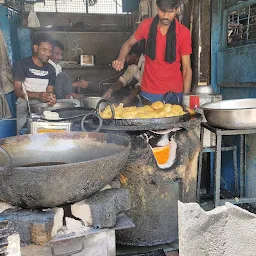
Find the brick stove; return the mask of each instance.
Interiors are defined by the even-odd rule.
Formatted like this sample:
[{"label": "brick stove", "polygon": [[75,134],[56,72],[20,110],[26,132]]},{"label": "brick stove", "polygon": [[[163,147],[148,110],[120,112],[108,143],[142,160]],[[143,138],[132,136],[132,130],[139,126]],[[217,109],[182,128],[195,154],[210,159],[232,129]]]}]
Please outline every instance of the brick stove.
[{"label": "brick stove", "polygon": [[[87,249],[86,255],[96,256],[98,252],[99,256],[107,255],[113,255],[109,252],[105,253],[107,248],[112,248],[110,252],[115,253],[115,230],[134,227],[133,222],[124,214],[130,207],[130,194],[128,189],[120,188],[112,188],[109,184],[107,187],[93,196],[83,201],[61,207],[50,209],[33,210],[9,207],[6,203],[0,203],[0,208],[5,209],[0,215],[0,240],[1,256],[1,252],[5,253],[7,249],[8,243],[7,239],[12,233],[20,234],[21,244],[26,245],[32,244],[37,245],[44,246],[50,243],[52,254],[53,256],[62,255],[70,255],[76,252],[82,252]],[[70,251],[70,244],[78,242],[79,239],[80,249]],[[112,185],[117,184],[119,183],[116,180]],[[5,255],[16,256],[15,254],[7,254]]]}]

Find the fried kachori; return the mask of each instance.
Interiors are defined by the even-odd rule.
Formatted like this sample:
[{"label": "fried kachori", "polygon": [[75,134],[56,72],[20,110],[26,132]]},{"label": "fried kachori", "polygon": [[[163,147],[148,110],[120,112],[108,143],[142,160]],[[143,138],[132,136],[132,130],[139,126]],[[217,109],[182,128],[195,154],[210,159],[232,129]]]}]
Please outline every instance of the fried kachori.
[{"label": "fried kachori", "polygon": [[[125,107],[121,104],[118,106],[113,106],[115,111],[115,119],[139,119],[162,118],[167,117],[180,116],[186,114],[183,109],[180,105],[164,104],[160,101],[153,103],[151,106],[147,105],[142,107]],[[107,106],[101,113],[100,111],[100,116],[104,119],[110,119],[112,115],[111,110],[109,106]]]}]

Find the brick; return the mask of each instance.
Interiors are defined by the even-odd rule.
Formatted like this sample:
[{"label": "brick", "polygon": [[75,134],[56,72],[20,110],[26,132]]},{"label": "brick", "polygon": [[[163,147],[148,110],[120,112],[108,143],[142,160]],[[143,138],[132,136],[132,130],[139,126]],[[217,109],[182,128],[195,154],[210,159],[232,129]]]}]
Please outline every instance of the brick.
[{"label": "brick", "polygon": [[[51,232],[53,227],[54,219],[54,212],[50,211],[44,211],[46,212],[41,211],[19,210],[14,210],[6,212],[0,214],[0,218],[8,220],[10,227],[17,231],[20,235],[21,242],[27,244],[33,243],[42,245],[46,240],[46,239],[51,240]],[[38,238],[36,237],[38,234]]]},{"label": "brick", "polygon": [[59,208],[55,207],[57,208],[48,209],[43,211],[49,211],[54,213],[53,225],[51,233],[51,237],[53,238],[63,226],[64,210],[63,208]]},{"label": "brick", "polygon": [[72,230],[76,229],[81,228],[83,227],[83,223],[82,225],[81,221],[73,219],[73,218],[66,217],[65,219],[66,223],[66,227],[68,230]]},{"label": "brick", "polygon": [[116,222],[116,217],[118,213],[124,212],[130,209],[131,204],[130,199],[130,194],[128,189],[121,188],[123,189],[110,189],[102,191],[87,199],[83,201],[76,203],[71,206],[71,212],[75,217],[80,219],[87,225],[99,228],[107,228],[115,226]]},{"label": "brick", "polygon": [[46,244],[47,242],[51,240],[51,232],[53,225],[53,219],[51,219],[46,222],[39,223],[33,222],[31,224],[31,229],[30,227],[31,235],[31,241],[33,244],[42,246]]},{"label": "brick", "polygon": [[2,213],[7,210],[10,209],[15,209],[15,207],[9,204],[4,202],[0,202],[0,213]]}]

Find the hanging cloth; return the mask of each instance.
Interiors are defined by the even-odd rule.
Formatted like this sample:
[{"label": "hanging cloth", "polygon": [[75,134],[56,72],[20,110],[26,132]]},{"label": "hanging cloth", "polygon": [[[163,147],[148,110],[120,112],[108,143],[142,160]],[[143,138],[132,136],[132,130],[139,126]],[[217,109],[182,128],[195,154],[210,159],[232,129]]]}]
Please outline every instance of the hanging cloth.
[{"label": "hanging cloth", "polygon": [[11,112],[7,101],[5,95],[13,91],[14,90],[14,86],[13,77],[12,71],[9,58],[7,52],[2,32],[0,30],[0,118],[10,118],[11,116]]}]

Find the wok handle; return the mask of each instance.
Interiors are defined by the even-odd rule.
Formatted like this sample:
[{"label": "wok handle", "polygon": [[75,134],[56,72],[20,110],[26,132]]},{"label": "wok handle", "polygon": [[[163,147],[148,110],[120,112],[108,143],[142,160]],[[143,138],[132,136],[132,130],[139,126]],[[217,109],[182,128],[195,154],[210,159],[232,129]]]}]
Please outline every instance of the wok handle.
[{"label": "wok handle", "polygon": [[5,156],[8,161],[8,163],[4,166],[2,170],[3,170],[4,174],[8,174],[11,170],[12,172],[13,167],[12,169],[12,161],[11,157],[7,151],[3,148],[0,146],[0,152]]},{"label": "wok handle", "polygon": [[177,93],[170,91],[166,93],[165,93],[163,97],[163,103],[166,104],[166,99],[167,95],[171,94],[175,95],[177,99],[177,102],[180,106],[180,100]]},{"label": "wok handle", "polygon": [[84,116],[81,122],[81,128],[83,131],[87,131],[85,127],[86,120],[90,120],[91,119],[92,121],[95,116],[99,121],[99,124],[96,129],[95,131],[97,132],[101,130],[103,122],[100,116],[96,113],[92,112],[93,113],[90,113]]},{"label": "wok handle", "polygon": [[112,114],[111,119],[113,120],[115,116],[115,110],[113,105],[110,101],[105,99],[101,99],[97,104],[96,107],[96,111],[98,115],[99,113],[99,108],[100,104],[104,102],[105,103],[109,106],[110,106],[111,112]]}]

